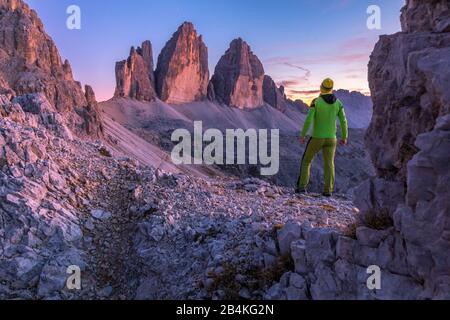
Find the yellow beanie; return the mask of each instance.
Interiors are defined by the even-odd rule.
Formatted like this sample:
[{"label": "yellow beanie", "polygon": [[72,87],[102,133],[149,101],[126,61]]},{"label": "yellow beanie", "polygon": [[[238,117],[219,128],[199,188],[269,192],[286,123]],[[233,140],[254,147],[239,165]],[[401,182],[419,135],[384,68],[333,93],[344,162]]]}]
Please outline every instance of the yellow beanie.
[{"label": "yellow beanie", "polygon": [[332,79],[328,78],[322,82],[320,90],[322,94],[327,94],[332,93],[334,86],[334,81]]}]

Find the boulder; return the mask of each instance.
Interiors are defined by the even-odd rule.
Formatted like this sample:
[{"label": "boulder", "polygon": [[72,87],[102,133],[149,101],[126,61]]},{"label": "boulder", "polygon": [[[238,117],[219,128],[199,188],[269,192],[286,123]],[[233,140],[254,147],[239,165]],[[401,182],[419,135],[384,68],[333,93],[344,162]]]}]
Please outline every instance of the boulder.
[{"label": "boulder", "polygon": [[335,231],[327,229],[312,229],[305,234],[306,243],[306,254],[308,266],[314,267],[320,263],[333,263],[336,259],[336,248],[337,234]]},{"label": "boulder", "polygon": [[289,285],[286,290],[286,296],[287,300],[308,300],[308,291],[307,284],[305,278],[296,273],[291,273],[289,280]]},{"label": "boulder", "polygon": [[361,226],[363,227],[358,227],[356,230],[356,236],[358,240],[359,243],[365,246],[373,247],[376,248],[380,245],[382,241],[388,237],[391,233],[392,232],[392,228],[387,230],[375,230],[367,227]]},{"label": "boulder", "polygon": [[283,228],[278,231],[277,236],[281,255],[289,255],[291,252],[291,243],[296,240],[300,239],[302,234],[301,225],[294,221],[288,221]]},{"label": "boulder", "polygon": [[97,209],[96,210],[92,210],[91,213],[92,217],[99,220],[107,220],[111,218],[112,214],[109,212]]},{"label": "boulder", "polygon": [[57,254],[48,259],[42,270],[37,288],[37,294],[39,298],[49,298],[51,297],[60,298],[63,293],[68,292],[68,288],[66,286],[70,274],[67,273],[69,266],[76,266],[80,268],[81,273],[82,287],[83,285],[83,272],[86,270],[87,266],[82,252],[76,249],[72,248]]},{"label": "boulder", "polygon": [[295,267],[295,272],[299,273],[300,274],[306,274],[308,271],[306,252],[306,244],[305,240],[298,240],[291,243],[291,255],[293,259]]}]

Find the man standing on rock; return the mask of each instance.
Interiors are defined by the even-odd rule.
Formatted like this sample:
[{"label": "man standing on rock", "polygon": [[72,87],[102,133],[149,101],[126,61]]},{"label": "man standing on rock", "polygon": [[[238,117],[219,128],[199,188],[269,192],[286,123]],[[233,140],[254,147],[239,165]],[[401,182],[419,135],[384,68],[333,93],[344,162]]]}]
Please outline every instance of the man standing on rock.
[{"label": "man standing on rock", "polygon": [[314,99],[312,103],[300,137],[300,143],[305,145],[305,138],[313,121],[314,121],[312,138],[308,141],[302,161],[300,175],[297,186],[296,193],[300,194],[307,193],[306,187],[309,185],[311,165],[314,158],[322,149],[324,164],[324,190],[323,195],[327,197],[331,196],[334,190],[335,176],[335,171],[334,162],[337,143],[337,134],[336,117],[339,118],[341,129],[341,145],[347,145],[348,133],[348,126],[343,104],[333,93],[334,81],[328,78],[322,82],[320,90],[321,94],[318,98]]}]

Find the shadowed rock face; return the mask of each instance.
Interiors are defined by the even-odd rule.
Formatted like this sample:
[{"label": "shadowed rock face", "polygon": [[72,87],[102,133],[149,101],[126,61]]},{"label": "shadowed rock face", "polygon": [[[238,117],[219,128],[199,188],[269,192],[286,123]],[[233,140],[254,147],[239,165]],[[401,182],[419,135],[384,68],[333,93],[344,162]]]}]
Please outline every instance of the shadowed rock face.
[{"label": "shadowed rock face", "polygon": [[[63,63],[54,42],[46,33],[42,23],[35,11],[30,9],[22,0],[0,0],[0,93],[13,97],[27,94],[44,93],[48,100],[58,111],[63,113],[72,111],[76,108],[82,108],[88,105],[83,91],[79,82],[74,81],[70,64],[67,60]],[[67,119],[72,128],[78,128],[83,126],[83,120],[75,114]],[[90,119],[92,125],[95,119]]]},{"label": "shadowed rock face", "polygon": [[103,135],[103,125],[100,117],[100,113],[98,104],[93,90],[90,86],[86,85],[85,88],[85,96],[87,103],[86,108],[79,108],[77,111],[84,120],[84,128],[87,133],[91,135],[99,136]]},{"label": "shadowed rock face", "polygon": [[208,50],[201,37],[197,33],[192,23],[186,22],[180,26],[178,30],[166,44],[159,56],[156,72],[156,88],[160,99],[168,103],[179,104],[202,100],[207,96],[208,83],[209,79],[208,58]]},{"label": "shadowed rock face", "polygon": [[211,80],[214,86],[216,97],[219,101],[233,107],[244,108],[255,108],[264,104],[263,93],[264,69],[262,64],[259,59],[255,56],[246,42],[241,39],[236,39],[231,42],[230,47],[222,57],[216,66],[214,75]]},{"label": "shadowed rock face", "polygon": [[402,30],[405,32],[450,32],[450,1],[434,0],[429,0],[425,1],[421,0],[408,0],[402,11],[401,21],[402,25]]},{"label": "shadowed rock face", "polygon": [[276,109],[280,110],[282,112],[286,111],[287,103],[286,97],[284,93],[284,87],[277,88],[277,86],[271,77],[266,75],[264,76],[263,89],[263,95],[264,101]]},{"label": "shadowed rock face", "polygon": [[131,49],[129,59],[122,61],[116,63],[116,84],[115,97],[128,97],[143,101],[151,101],[156,98],[154,72],[152,45],[150,41],[146,41],[141,45],[143,46],[136,49],[133,46]]},{"label": "shadowed rock face", "polygon": [[[374,106],[374,115],[366,136],[366,144],[376,169],[378,177],[367,182],[357,190],[356,201],[364,216],[376,216],[385,211],[392,217],[401,246],[391,244],[395,260],[390,267],[393,273],[405,273],[423,282],[423,298],[450,299],[449,259],[450,241],[448,235],[450,231],[450,194],[448,186],[450,179],[450,92],[450,29],[441,27],[443,22],[449,19],[449,0],[434,0],[422,1],[408,0],[402,12],[402,22],[403,32],[388,36],[382,36],[371,56],[369,67],[369,78]],[[403,266],[398,262],[403,259]]]}]

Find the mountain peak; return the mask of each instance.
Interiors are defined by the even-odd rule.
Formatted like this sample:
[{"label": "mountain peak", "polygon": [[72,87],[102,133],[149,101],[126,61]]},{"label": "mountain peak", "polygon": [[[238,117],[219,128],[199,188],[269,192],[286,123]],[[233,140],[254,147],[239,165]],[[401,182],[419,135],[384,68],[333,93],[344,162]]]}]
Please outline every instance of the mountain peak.
[{"label": "mountain peak", "polygon": [[257,56],[253,54],[249,45],[242,38],[237,38],[232,41],[229,48],[219,61],[216,67],[214,75],[211,81],[215,89],[217,99],[228,105],[240,108],[255,108],[264,104],[263,95],[264,67]]},{"label": "mountain peak", "polygon": [[70,64],[66,59],[63,63],[57,47],[51,38],[44,30],[43,25],[36,12],[32,10],[21,0],[0,0],[0,38],[2,57],[0,64],[0,92],[12,92],[14,96],[18,96],[30,94],[44,94],[49,103],[62,114],[70,113],[68,120],[72,129],[79,129],[85,125],[84,121],[88,120],[95,125],[101,126],[95,119],[87,119],[79,116],[88,105],[80,83],[74,80]]},{"label": "mountain peak", "polygon": [[195,28],[193,23],[189,21],[187,21],[183,22],[179,27],[178,30],[182,30],[195,31]]},{"label": "mountain peak", "polygon": [[136,49],[133,45],[130,51],[130,55],[127,60],[120,61],[116,63],[116,88],[114,96],[117,97],[129,97],[140,100],[151,101],[156,99],[154,73],[153,54],[151,42],[147,40],[143,42],[141,46]]},{"label": "mountain peak", "polygon": [[184,22],[178,29],[162,50],[158,58],[158,62],[156,72],[156,88],[159,96],[164,102],[177,104],[188,103],[206,98],[209,78],[208,59],[208,50],[202,39],[198,34],[191,22]]}]

